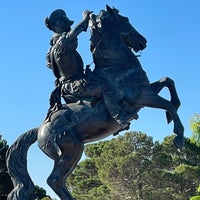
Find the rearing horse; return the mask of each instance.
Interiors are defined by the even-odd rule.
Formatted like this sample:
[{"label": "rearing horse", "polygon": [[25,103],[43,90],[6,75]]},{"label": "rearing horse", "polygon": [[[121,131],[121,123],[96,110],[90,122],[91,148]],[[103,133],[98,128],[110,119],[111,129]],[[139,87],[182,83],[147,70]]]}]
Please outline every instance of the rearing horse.
[{"label": "rearing horse", "polygon": [[[74,200],[66,186],[66,179],[74,169],[80,159],[83,152],[85,143],[97,141],[122,130],[119,124],[110,116],[106,110],[102,98],[93,105],[91,103],[91,99],[86,98],[74,103],[63,105],[61,109],[55,111],[49,117],[50,121],[44,121],[39,128],[31,129],[19,137],[14,144],[12,144],[7,153],[7,164],[9,173],[13,179],[14,188],[8,196],[8,200],[17,200],[34,199],[34,184],[29,175],[27,168],[27,151],[32,144],[37,141],[40,148],[47,156],[54,160],[54,167],[47,181],[49,185],[60,198],[62,200]],[[167,111],[168,122],[174,120],[174,131],[177,135],[174,140],[175,145],[180,149],[183,144],[183,127],[177,114],[177,110],[180,104],[173,81],[168,78],[161,79],[160,81],[150,84],[137,58],[130,49],[133,48],[137,51],[145,47],[145,41],[141,35],[130,25],[127,18],[120,16],[117,10],[107,6],[107,10],[101,12],[98,16],[91,15],[92,32],[91,45],[95,65],[94,75],[102,75],[104,79],[115,81],[112,87],[117,87],[123,100],[133,109],[137,112],[145,106],[156,108],[161,108]],[[157,95],[163,87],[168,87],[171,95],[171,102],[162,98]]]},{"label": "rearing horse", "polygon": [[[175,88],[169,88],[171,96],[171,101],[166,100],[158,95],[158,85],[160,85],[163,80],[150,84],[148,79],[136,55],[132,52],[132,48],[136,52],[143,50],[146,46],[146,40],[142,35],[137,32],[129,22],[128,18],[120,15],[118,10],[114,8],[113,9],[107,6],[107,10],[102,10],[99,15],[91,15],[90,27],[91,31],[91,50],[95,66],[94,74],[95,73],[101,76],[109,82],[122,94],[122,98],[129,103],[129,107],[139,108],[148,107],[157,108],[166,110],[168,123],[173,120],[174,124],[174,131],[179,137],[183,137],[184,128],[177,113],[177,110],[180,104]],[[174,141],[177,146],[182,145],[178,141]],[[171,79],[167,78],[168,82]]]}]

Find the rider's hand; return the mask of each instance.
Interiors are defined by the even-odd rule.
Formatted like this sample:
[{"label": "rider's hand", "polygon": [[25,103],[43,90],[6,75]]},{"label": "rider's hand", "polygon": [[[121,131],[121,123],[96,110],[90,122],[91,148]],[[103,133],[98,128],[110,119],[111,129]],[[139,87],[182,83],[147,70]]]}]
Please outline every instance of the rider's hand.
[{"label": "rider's hand", "polygon": [[93,14],[93,11],[85,10],[82,15],[83,17],[83,19],[89,20],[90,16],[89,16],[92,12]]}]

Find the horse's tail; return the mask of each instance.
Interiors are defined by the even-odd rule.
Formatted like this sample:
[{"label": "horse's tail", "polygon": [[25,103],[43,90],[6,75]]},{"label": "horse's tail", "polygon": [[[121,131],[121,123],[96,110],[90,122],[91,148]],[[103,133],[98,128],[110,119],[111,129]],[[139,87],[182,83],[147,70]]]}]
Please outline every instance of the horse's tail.
[{"label": "horse's tail", "polygon": [[29,175],[27,168],[27,153],[29,148],[37,139],[38,132],[38,128],[35,128],[28,131],[19,137],[11,146],[8,150],[6,155],[7,157],[7,165],[8,171],[12,179],[13,184],[14,188],[9,194],[7,200],[30,200],[34,199],[34,184]]}]

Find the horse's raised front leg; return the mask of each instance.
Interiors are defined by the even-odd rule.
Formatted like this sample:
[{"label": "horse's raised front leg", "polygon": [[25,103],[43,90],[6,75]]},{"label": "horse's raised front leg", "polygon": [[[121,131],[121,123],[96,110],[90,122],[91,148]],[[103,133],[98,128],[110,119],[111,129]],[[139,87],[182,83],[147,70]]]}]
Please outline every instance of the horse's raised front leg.
[{"label": "horse's raised front leg", "polygon": [[64,136],[58,139],[57,142],[61,150],[62,154],[58,157],[57,158],[54,163],[54,167],[52,172],[48,178],[47,181],[48,184],[60,198],[62,200],[74,200],[74,199],[68,190],[66,186],[66,180],[67,178],[72,172],[80,159],[83,152],[83,143],[79,141],[73,136],[71,138],[70,134],[69,136]]},{"label": "horse's raised front leg", "polygon": [[[168,77],[164,77],[166,78],[163,78],[158,81],[154,82],[150,84],[152,89],[152,90],[158,94],[164,87],[167,87],[169,90],[171,99],[170,101],[175,107],[177,111],[181,103],[180,104],[180,100],[177,93],[174,81]],[[168,112],[166,112],[167,122],[169,123],[173,120],[171,116]]]},{"label": "horse's raised front leg", "polygon": [[140,98],[136,100],[135,104],[136,104],[142,107],[149,107],[163,109],[167,111],[171,116],[174,122],[174,133],[178,135],[174,138],[174,143],[178,149],[181,149],[183,147],[184,143],[184,138],[183,134],[184,132],[184,128],[179,117],[177,113],[177,109],[172,102],[169,101],[163,98],[158,95],[148,87],[143,91],[143,93]]}]

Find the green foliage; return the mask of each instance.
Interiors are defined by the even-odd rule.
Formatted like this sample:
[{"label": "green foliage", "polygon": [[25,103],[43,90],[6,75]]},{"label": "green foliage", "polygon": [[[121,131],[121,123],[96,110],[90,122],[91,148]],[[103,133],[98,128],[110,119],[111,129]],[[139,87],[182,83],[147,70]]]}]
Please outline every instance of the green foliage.
[{"label": "green foliage", "polygon": [[185,140],[185,146],[184,150],[181,154],[177,152],[173,145],[173,136],[166,137],[162,143],[154,142],[152,138],[140,132],[128,132],[123,136],[119,136],[109,141],[102,141],[98,143],[86,145],[85,152],[88,158],[80,163],[68,180],[67,185],[76,199],[84,200],[88,199],[95,200],[119,200],[123,199],[136,200],[158,200],[162,199],[185,200],[196,194],[196,188],[198,187],[200,178],[200,148],[193,143],[188,139]]},{"label": "green foliage", "polygon": [[200,200],[200,196],[194,196],[189,199],[191,200]]},{"label": "green foliage", "polygon": [[[86,159],[79,164],[73,174],[68,178],[68,182],[69,188],[72,192],[73,196],[78,199],[86,200],[88,199],[101,200],[101,195],[102,197],[105,195],[102,195],[108,193],[108,191],[106,187],[102,185],[102,184],[98,177],[97,169],[96,167],[93,159]],[[104,199],[106,200],[106,198],[102,198],[102,200]]]},{"label": "green foliage", "polygon": [[[53,200],[51,197],[47,196],[41,199],[42,200]],[[55,198],[55,200],[56,200],[56,199]]]},{"label": "green foliage", "polygon": [[[191,200],[200,200],[200,196],[194,196],[189,199]],[[200,184],[197,190],[197,194],[200,194]]]},{"label": "green foliage", "polygon": [[49,197],[45,197],[40,200],[51,200],[51,198]]},{"label": "green foliage", "polygon": [[200,147],[200,115],[198,114],[197,114],[191,119],[190,123],[190,127],[192,131],[192,135],[190,139],[191,139],[191,142],[195,144],[199,147]]},{"label": "green foliage", "polygon": [[1,135],[0,136],[0,199],[6,199],[7,196],[10,191],[12,190],[13,186],[11,179],[7,171],[6,162],[6,152],[8,148],[8,146],[6,140],[3,139]]},{"label": "green foliage", "polygon": [[46,191],[42,188],[36,185],[35,188],[35,199],[41,199],[48,196],[46,196]]},{"label": "green foliage", "polygon": [[5,159],[6,152],[8,148],[8,146],[6,140],[5,141],[2,137],[2,135],[0,135],[0,172],[5,172],[6,170],[6,161],[5,163],[6,157]]}]

